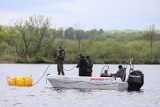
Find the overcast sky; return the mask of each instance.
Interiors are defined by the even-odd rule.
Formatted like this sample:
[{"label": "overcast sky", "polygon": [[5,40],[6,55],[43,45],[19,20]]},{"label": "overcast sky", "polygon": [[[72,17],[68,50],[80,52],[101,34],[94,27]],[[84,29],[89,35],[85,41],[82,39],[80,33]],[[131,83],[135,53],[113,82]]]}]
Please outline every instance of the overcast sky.
[{"label": "overcast sky", "polygon": [[101,28],[105,30],[120,30],[129,29],[138,30],[142,30],[146,29],[149,25],[155,24],[155,27],[159,29],[160,27],[160,0],[0,0],[0,24],[4,24],[11,25],[16,21],[21,18],[25,19],[29,16],[37,15],[41,15],[52,18],[52,23],[56,28],[61,27],[66,28],[71,26],[74,27],[76,23],[77,24],[78,24],[81,29],[92,29],[94,28],[99,29]]}]

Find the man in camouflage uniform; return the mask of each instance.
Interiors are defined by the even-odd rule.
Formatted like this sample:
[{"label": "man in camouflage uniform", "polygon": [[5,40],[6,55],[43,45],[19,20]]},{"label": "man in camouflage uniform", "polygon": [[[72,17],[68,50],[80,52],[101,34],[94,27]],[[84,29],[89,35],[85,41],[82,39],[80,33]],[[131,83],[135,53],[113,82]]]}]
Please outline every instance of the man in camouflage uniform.
[{"label": "man in camouflage uniform", "polygon": [[57,67],[58,75],[63,74],[61,75],[65,75],[63,69],[63,63],[65,56],[65,52],[63,48],[61,47],[60,46],[57,52],[57,58],[56,56],[57,63]]},{"label": "man in camouflage uniform", "polygon": [[123,69],[122,65],[119,65],[118,67],[119,69],[116,73],[112,74],[111,75],[111,76],[122,77],[124,72],[124,67]]},{"label": "man in camouflage uniform", "polygon": [[78,63],[76,67],[79,68],[79,76],[88,76],[86,75],[87,73],[87,63],[84,56],[81,54],[79,54],[79,58]]},{"label": "man in camouflage uniform", "polygon": [[87,67],[87,71],[86,76],[92,76],[92,72],[93,62],[89,56],[86,56]]}]

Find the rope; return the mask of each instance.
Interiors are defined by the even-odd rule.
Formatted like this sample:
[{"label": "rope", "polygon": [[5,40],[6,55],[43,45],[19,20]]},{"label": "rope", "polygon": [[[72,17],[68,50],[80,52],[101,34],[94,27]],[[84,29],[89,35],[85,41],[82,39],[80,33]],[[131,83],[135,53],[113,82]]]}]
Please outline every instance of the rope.
[{"label": "rope", "polygon": [[38,83],[43,77],[47,71],[50,65],[51,65],[50,63],[41,77],[40,77],[38,81],[33,84],[34,85]]},{"label": "rope", "polygon": [[64,70],[69,71],[73,70],[76,66],[74,66],[74,67],[68,70],[64,68]]},{"label": "rope", "polygon": [[[33,85],[37,84],[43,77],[47,71],[49,67],[51,64],[49,64],[46,69],[42,76],[37,80],[39,81],[36,81]],[[73,70],[76,66],[74,66],[74,67],[68,70],[64,68],[64,70],[69,71]]]}]

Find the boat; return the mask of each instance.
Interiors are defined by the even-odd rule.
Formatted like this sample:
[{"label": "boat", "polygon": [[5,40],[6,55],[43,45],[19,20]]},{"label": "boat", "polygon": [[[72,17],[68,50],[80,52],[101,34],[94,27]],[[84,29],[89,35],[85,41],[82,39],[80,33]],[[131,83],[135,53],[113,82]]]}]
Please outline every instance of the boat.
[{"label": "boat", "polygon": [[127,82],[123,82],[122,83],[121,78],[107,77],[88,77],[72,76],[62,76],[52,75],[48,75],[47,78],[51,85],[55,88],[68,88],[73,89],[71,88],[76,89],[95,89],[112,90],[125,90],[128,88],[128,84]]},{"label": "boat", "polygon": [[[131,90],[135,91],[140,90],[144,83],[144,74],[139,70],[134,70],[131,61],[130,62],[130,68],[128,76],[128,79],[126,79],[126,68],[124,68],[124,72],[122,76],[121,77],[117,77],[113,76],[111,77],[107,75],[105,75],[106,71],[105,69],[105,73],[101,73],[100,77],[96,77],[78,76],[69,76],[51,75],[47,75],[47,79],[53,87],[54,88],[61,88],[78,89],[94,89],[111,90]],[[109,68],[108,66],[108,68],[107,71]]]}]

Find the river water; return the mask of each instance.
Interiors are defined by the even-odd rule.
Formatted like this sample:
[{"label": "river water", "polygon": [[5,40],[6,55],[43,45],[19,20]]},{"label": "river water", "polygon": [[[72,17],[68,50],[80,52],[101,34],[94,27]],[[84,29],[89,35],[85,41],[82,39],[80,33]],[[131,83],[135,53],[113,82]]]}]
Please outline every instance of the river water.
[{"label": "river water", "polygon": [[[160,107],[160,65],[135,65],[134,68],[143,71],[144,75],[144,84],[140,91],[138,91],[128,92],[127,90],[123,91],[111,90],[95,90],[89,89],[85,90],[81,89],[54,89],[49,83],[48,81],[46,84],[46,74],[57,74],[56,70],[56,65],[54,64],[50,65],[46,64],[0,64],[0,107],[88,107],[143,107]],[[31,87],[24,87],[8,86],[6,77],[8,76],[32,76],[33,81],[33,85],[36,81],[37,82],[35,85]],[[77,66],[73,64],[65,64],[64,67],[66,76],[73,75],[78,75],[78,69],[73,67]],[[93,68],[93,76],[99,76],[101,72],[101,69],[107,65],[100,64],[96,64]],[[115,72],[118,68],[117,69],[118,65],[109,65],[109,73]],[[38,82],[37,81],[39,80],[45,71],[47,71],[46,72],[43,78]],[[128,65],[127,68],[127,72],[129,68],[129,66]],[[70,69],[73,68],[72,70]]]}]

